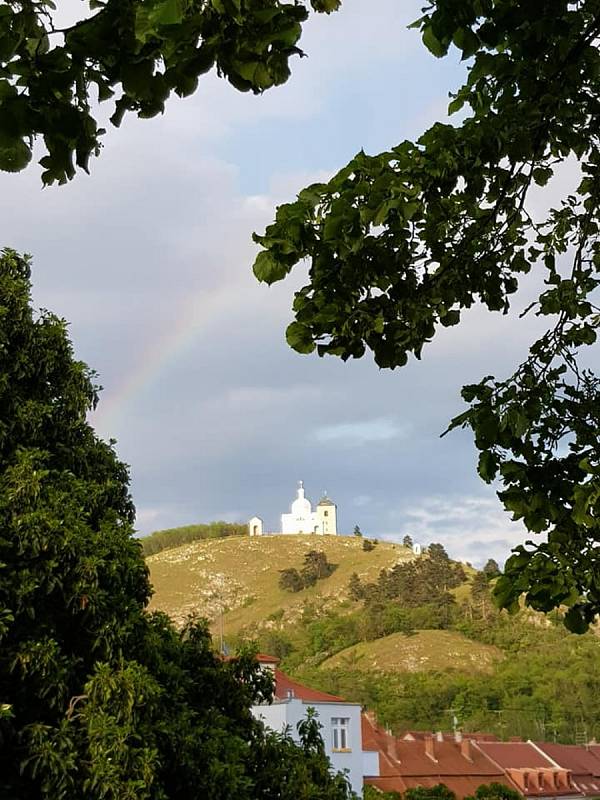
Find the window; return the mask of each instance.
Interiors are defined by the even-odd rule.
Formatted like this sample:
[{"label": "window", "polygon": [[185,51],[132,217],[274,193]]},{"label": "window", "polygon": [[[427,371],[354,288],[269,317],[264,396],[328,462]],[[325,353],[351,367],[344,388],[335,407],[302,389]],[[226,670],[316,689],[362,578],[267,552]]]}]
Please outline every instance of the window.
[{"label": "window", "polygon": [[326,509],[324,512],[324,516],[326,517],[328,516],[328,512]]},{"label": "window", "polygon": [[332,747],[333,751],[346,751],[350,749],[349,744],[349,733],[350,719],[335,717],[331,719],[332,737]]}]

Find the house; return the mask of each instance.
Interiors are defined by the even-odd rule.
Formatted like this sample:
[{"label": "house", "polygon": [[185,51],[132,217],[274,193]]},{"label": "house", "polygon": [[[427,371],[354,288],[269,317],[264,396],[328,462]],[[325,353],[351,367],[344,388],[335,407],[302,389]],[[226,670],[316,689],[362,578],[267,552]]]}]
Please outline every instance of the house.
[{"label": "house", "polygon": [[450,735],[409,732],[400,739],[378,726],[373,716],[366,713],[363,717],[363,746],[369,750],[377,749],[379,756],[379,777],[367,777],[366,782],[383,791],[394,791],[402,793],[411,788],[422,787],[431,787],[441,783],[454,792],[459,800],[473,794],[480,785],[494,782],[515,788],[502,769],[477,749],[475,740],[459,733]]},{"label": "house", "polygon": [[499,742],[477,741],[474,746],[485,755],[493,763],[502,769],[507,777],[512,781],[516,788],[524,797],[547,798],[582,798],[578,788],[572,783],[571,770],[558,765],[538,747],[530,742]]},{"label": "house", "polygon": [[568,745],[553,743],[537,743],[533,745],[556,766],[570,772],[572,787],[585,797],[600,795],[600,754],[596,753],[594,747],[583,747],[575,745]]},{"label": "house", "polygon": [[321,731],[326,753],[335,772],[346,772],[353,791],[361,797],[365,777],[373,777],[378,775],[379,764],[378,753],[365,748],[362,739],[361,716],[361,706],[331,694],[310,688],[290,678],[278,668],[278,659],[260,653],[258,659],[262,667],[273,672],[275,683],[273,703],[254,706],[251,712],[270,729],[281,732],[288,728],[294,739],[298,740],[297,723],[306,718],[309,707],[314,709]]}]

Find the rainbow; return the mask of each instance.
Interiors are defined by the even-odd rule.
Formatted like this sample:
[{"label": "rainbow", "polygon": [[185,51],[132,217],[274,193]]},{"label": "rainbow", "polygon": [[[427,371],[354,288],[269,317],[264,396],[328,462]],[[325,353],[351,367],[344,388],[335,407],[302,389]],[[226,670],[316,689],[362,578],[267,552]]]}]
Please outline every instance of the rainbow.
[{"label": "rainbow", "polygon": [[184,303],[177,318],[177,324],[166,333],[160,333],[147,347],[140,361],[122,384],[102,393],[98,407],[92,416],[93,423],[107,429],[115,424],[134,398],[153,384],[169,364],[187,350],[201,332],[207,328],[218,318],[223,318],[226,307],[231,304],[231,293],[226,287],[210,293],[205,292],[194,294]]}]

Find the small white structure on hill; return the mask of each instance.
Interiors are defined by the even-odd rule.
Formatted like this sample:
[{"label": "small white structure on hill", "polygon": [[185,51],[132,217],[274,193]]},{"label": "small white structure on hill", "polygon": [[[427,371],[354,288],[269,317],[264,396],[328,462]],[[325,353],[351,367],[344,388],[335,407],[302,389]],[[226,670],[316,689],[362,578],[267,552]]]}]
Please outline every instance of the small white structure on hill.
[{"label": "small white structure on hill", "polygon": [[248,524],[249,534],[251,536],[263,535],[264,529],[263,520],[259,517],[256,516],[249,520]]},{"label": "small white structure on hill", "polygon": [[[325,493],[313,512],[311,503],[305,496],[303,482],[299,481],[296,499],[292,503],[290,513],[281,514],[281,534],[303,534],[312,533],[320,535],[337,535],[337,508],[334,502]],[[252,536],[264,534],[263,521],[258,517],[254,517],[248,522],[249,534]]]}]

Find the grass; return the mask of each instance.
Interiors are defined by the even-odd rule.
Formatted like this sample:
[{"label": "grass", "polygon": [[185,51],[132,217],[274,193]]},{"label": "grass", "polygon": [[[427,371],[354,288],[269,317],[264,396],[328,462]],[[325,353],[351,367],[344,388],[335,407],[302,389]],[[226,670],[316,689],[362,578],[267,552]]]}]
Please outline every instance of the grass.
[{"label": "grass", "polygon": [[[374,581],[382,569],[413,558],[412,551],[399,544],[379,542],[373,551],[362,551],[362,540],[357,537],[296,535],[278,535],[261,537],[237,537],[195,542],[149,556],[147,562],[155,592],[150,608],[163,610],[181,625],[190,614],[205,616],[214,622],[224,607],[223,628],[226,634],[236,633],[242,628],[269,626],[273,623],[272,615],[279,615],[288,625],[299,617],[306,603],[337,605],[347,599],[347,586],[352,573],[357,572],[362,581]],[[339,566],[331,576],[297,593],[289,593],[278,588],[279,571],[287,567],[301,568],[304,554],[312,549],[323,550],[330,562]]]},{"label": "grass", "polygon": [[454,631],[438,630],[423,630],[411,635],[397,633],[371,642],[359,643],[336,654],[321,664],[321,669],[341,668],[355,668],[369,670],[418,672],[454,669],[461,671],[478,671],[491,672],[498,661],[504,657],[498,648],[473,641]]}]

